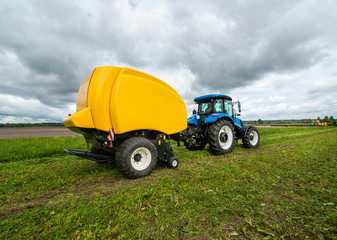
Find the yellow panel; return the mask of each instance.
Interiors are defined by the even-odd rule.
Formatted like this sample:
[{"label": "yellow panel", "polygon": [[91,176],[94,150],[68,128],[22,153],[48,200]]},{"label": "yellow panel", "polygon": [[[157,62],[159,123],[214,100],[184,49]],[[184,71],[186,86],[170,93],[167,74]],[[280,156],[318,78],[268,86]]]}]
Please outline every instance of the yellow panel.
[{"label": "yellow panel", "polygon": [[111,112],[111,120],[114,127],[115,133],[119,134],[135,130],[146,129],[156,130],[168,134],[176,133],[185,129],[187,125],[187,116],[185,104],[177,92],[167,84],[158,79],[144,73],[129,69],[127,69],[120,72],[112,91],[110,108]]},{"label": "yellow panel", "polygon": [[64,118],[63,122],[64,126],[69,127],[89,128],[94,128],[94,125],[92,121],[92,117],[90,108],[86,108],[84,109],[65,118]]},{"label": "yellow panel", "polygon": [[68,127],[73,127],[74,125],[72,121],[71,120],[71,116],[68,116],[64,118],[63,121],[64,126],[70,128]]},{"label": "yellow panel", "polygon": [[78,92],[77,99],[76,108],[76,112],[80,111],[86,108],[87,106],[87,96],[89,84],[94,71],[90,73],[82,82]]},{"label": "yellow panel", "polygon": [[113,126],[116,134],[120,134],[135,130],[155,130],[169,134],[173,134],[185,129],[187,125],[187,117],[185,104],[177,92],[167,84],[160,80],[150,75],[132,69],[108,66],[97,68],[84,79],[79,89],[77,101],[77,112],[71,116],[64,119],[64,125],[68,127],[91,128],[107,131]]},{"label": "yellow panel", "polygon": [[96,68],[90,82],[88,93],[88,107],[90,107],[92,112],[93,120],[95,128],[100,130],[107,131],[111,128],[110,113],[110,101],[111,93],[115,80],[119,73],[122,68],[118,67],[112,67],[108,66],[106,67],[100,67]]},{"label": "yellow panel", "polygon": [[153,82],[161,85],[166,88],[167,88],[167,90],[172,92],[172,94],[176,94],[180,99],[180,95],[169,85],[159,79],[152,76],[143,72],[138,71],[133,69],[128,68],[124,68],[124,69],[122,72],[123,75],[127,75],[136,77],[141,79],[147,79],[153,81]]}]

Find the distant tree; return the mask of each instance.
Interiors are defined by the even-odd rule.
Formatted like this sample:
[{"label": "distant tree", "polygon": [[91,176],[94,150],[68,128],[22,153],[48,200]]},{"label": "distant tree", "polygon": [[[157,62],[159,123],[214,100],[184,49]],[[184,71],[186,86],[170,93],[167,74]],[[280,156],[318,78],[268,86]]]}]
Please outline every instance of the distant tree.
[{"label": "distant tree", "polygon": [[317,117],[317,120],[321,120],[320,117]]},{"label": "distant tree", "polygon": [[334,121],[335,120],[333,116],[331,116],[330,115],[329,120]]},{"label": "distant tree", "polygon": [[260,119],[258,119],[257,123],[259,124],[263,124],[263,121]]},{"label": "distant tree", "polygon": [[328,121],[329,119],[328,115],[327,117],[326,115],[324,118],[324,121]]}]

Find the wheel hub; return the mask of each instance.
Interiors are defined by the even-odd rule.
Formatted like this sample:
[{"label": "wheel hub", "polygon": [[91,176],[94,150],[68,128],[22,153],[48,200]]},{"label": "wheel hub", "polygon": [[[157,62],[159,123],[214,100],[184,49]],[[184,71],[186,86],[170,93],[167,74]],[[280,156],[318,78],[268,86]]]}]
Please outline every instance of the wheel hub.
[{"label": "wheel hub", "polygon": [[249,137],[249,140],[252,141],[254,140],[254,135],[252,133]]},{"label": "wheel hub", "polygon": [[131,164],[134,169],[138,171],[142,171],[148,167],[151,164],[152,158],[151,152],[145,147],[140,147],[136,149],[135,149],[131,156]]},{"label": "wheel hub", "polygon": [[228,136],[226,132],[222,132],[220,135],[220,140],[222,143],[226,143],[228,139]]},{"label": "wheel hub", "polygon": [[135,153],[134,160],[136,162],[140,162],[142,157],[141,154],[137,153],[136,155]]}]

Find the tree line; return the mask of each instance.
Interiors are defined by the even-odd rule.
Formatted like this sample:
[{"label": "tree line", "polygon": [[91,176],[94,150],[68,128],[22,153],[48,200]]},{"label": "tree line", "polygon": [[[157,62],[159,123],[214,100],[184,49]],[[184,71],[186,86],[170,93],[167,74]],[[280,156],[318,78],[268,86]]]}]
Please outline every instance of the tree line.
[{"label": "tree line", "polygon": [[337,126],[337,122],[333,116],[327,117],[329,116],[326,116],[323,118],[318,117],[317,119],[306,119],[294,120],[296,119],[290,120],[264,120],[260,119],[253,121],[244,121],[245,124],[262,125],[297,125],[310,126],[314,120],[318,120],[321,122],[327,122],[327,125],[330,126]]},{"label": "tree line", "polygon": [[63,123],[53,122],[48,122],[46,123],[0,123],[0,128],[9,127],[46,127],[59,126],[63,126]]}]

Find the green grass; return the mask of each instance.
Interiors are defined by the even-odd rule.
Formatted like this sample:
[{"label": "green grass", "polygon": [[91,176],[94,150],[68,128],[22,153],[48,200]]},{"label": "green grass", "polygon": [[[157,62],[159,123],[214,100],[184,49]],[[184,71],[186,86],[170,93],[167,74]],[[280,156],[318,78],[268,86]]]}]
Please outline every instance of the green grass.
[{"label": "green grass", "polygon": [[132,239],[138,238],[143,239],[337,239],[337,186],[336,182],[337,170],[337,128],[272,128],[260,129],[261,143],[258,149],[245,149],[239,141],[231,154],[224,156],[214,156],[207,147],[202,151],[191,151],[173,146],[174,151],[180,162],[179,169],[171,170],[160,164],[150,176],[135,180],[129,180],[122,177],[112,164],[99,164],[63,153],[63,148],[86,149],[83,138],[77,137],[10,139],[1,139],[0,158],[0,217],[0,239],[99,239],[103,238]]},{"label": "green grass", "polygon": [[86,149],[86,144],[82,137],[77,136],[75,137],[54,137],[32,138],[20,138],[4,139],[0,139],[0,163],[7,162],[19,161],[36,158],[55,156],[62,155],[66,155],[63,149],[71,147],[78,149]]}]

